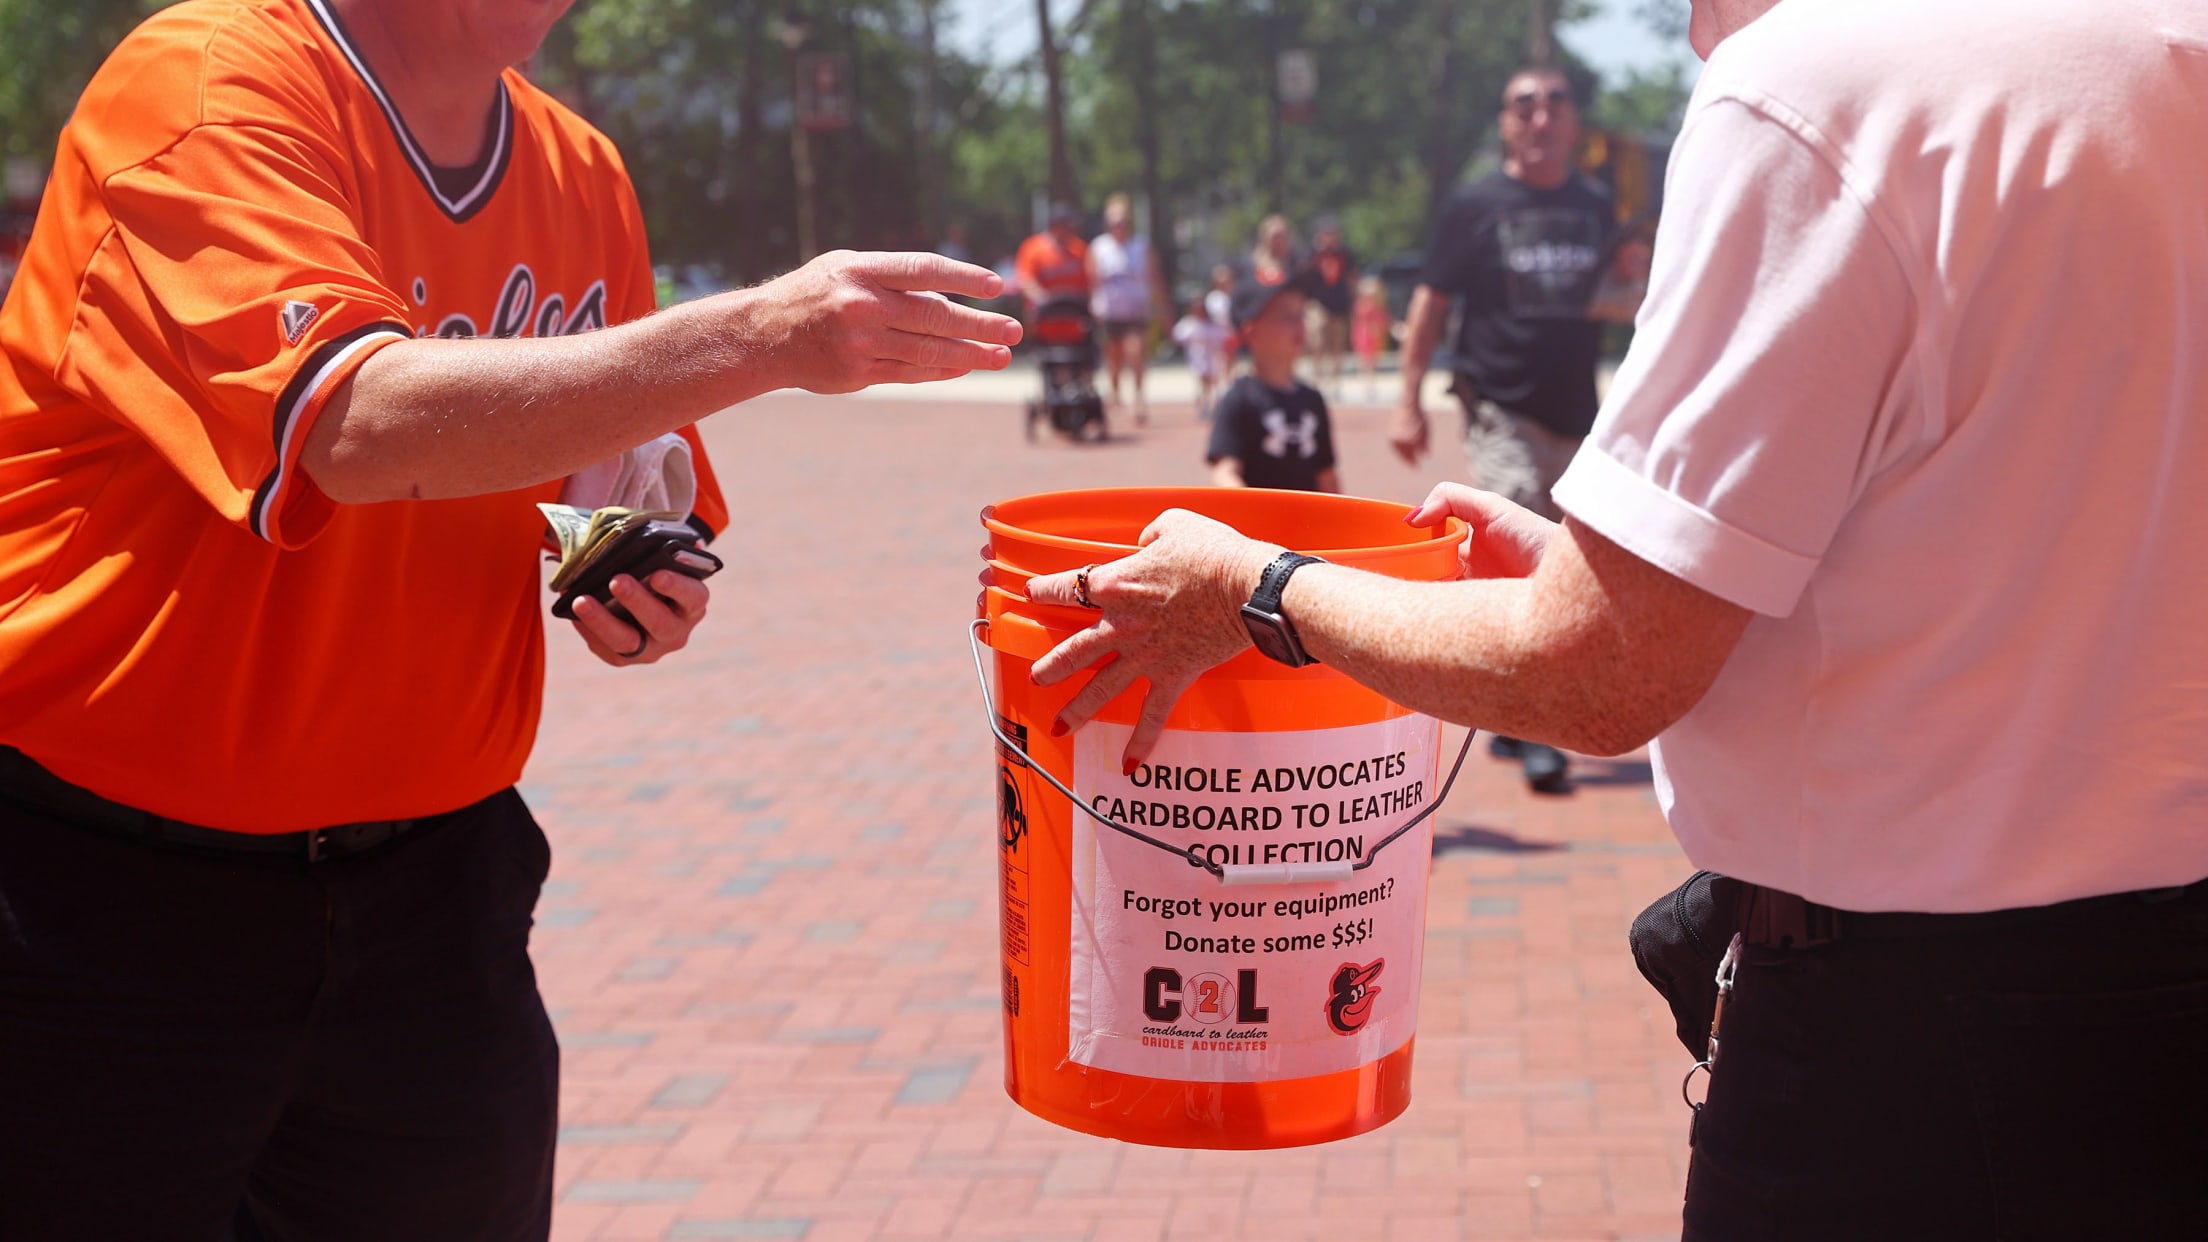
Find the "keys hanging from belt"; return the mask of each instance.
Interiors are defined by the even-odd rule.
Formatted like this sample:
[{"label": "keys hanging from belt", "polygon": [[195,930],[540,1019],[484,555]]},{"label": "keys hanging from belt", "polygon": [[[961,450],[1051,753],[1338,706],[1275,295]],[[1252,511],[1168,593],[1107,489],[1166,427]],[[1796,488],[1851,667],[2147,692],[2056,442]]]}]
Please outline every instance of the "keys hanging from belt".
[{"label": "keys hanging from belt", "polygon": [[1728,997],[1732,993],[1743,941],[1742,934],[1735,932],[1718,966],[1715,979],[1717,990],[1705,1059],[1691,1067],[1682,1081],[1682,1098],[1697,1115],[1703,1106],[1692,1099],[1688,1090],[1697,1071],[1713,1074],[1720,1055],[1720,1031],[1723,1013]]}]

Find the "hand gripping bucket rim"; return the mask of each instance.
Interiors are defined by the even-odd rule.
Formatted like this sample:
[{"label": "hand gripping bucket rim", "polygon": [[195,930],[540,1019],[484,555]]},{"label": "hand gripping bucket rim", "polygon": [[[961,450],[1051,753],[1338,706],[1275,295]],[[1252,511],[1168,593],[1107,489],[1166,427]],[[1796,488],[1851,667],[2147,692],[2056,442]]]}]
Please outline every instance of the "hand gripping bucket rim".
[{"label": "hand gripping bucket rim", "polygon": [[[1383,1125],[1407,1107],[1432,817],[1461,768],[1472,735],[1441,782],[1440,726],[1321,666],[1292,669],[1246,651],[1198,679],[1177,704],[1156,752],[1132,771],[1119,764],[1136,696],[1122,696],[1072,735],[1052,739],[1043,728],[1085,677],[1037,688],[1027,666],[1096,617],[1086,610],[1039,605],[1024,596],[1027,577],[1127,555],[1154,514],[1175,505],[1208,513],[1253,535],[1402,578],[1455,578],[1462,523],[1429,532],[1404,525],[1405,506],[1347,497],[1209,489],[1102,489],[1016,498],[984,509],[990,566],[969,639],[998,757],[1007,1091],[1023,1108],[1058,1125],[1133,1142],[1182,1147],[1261,1148],[1331,1141]],[[995,648],[995,693],[980,642]]]},{"label": "hand gripping bucket rim", "polygon": [[[1010,539],[1018,547],[1051,562],[1047,564],[1015,564],[1022,572],[1040,575],[1123,557],[1139,550],[1139,525],[1123,540],[1089,539],[1052,528],[1016,524],[1032,512],[1080,506],[1190,507],[1168,501],[1199,501],[1229,526],[1244,529],[1233,517],[1268,504],[1291,503],[1332,519],[1351,518],[1355,528],[1398,537],[1408,529],[1399,520],[1409,507],[1360,497],[1258,488],[1117,487],[1037,493],[985,505],[979,517],[993,540]],[[1453,516],[1440,528],[1415,539],[1333,544],[1283,538],[1276,541],[1332,562],[1383,570],[1390,561],[1426,552],[1433,543],[1458,541],[1469,527]],[[1063,515],[1053,525],[1067,524]]]},{"label": "hand gripping bucket rim", "polygon": [[996,701],[989,683],[983,654],[984,633],[992,624],[991,619],[983,617],[969,623],[969,645],[987,714],[987,725],[998,744],[1024,762],[1053,789],[1100,826],[1154,848],[1186,859],[1225,886],[1310,883],[1343,880],[1371,866],[1380,853],[1433,815],[1446,800],[1470,750],[1475,731],[1468,731],[1446,779],[1424,808],[1372,845],[1360,860],[1316,863],[1224,864],[1200,858],[1100,812],[1029,756],[1024,742],[1008,734],[1001,725]]}]

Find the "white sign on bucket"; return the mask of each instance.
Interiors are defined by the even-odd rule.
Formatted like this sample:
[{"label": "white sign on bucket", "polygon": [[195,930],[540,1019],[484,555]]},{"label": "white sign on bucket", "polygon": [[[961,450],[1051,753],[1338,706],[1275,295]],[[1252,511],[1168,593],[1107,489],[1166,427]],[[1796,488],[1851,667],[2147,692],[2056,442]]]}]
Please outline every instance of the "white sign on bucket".
[{"label": "white sign on bucket", "polygon": [[[1194,1082],[1274,1082],[1354,1069],[1403,1047],[1415,1030],[1432,825],[1426,821],[1373,856],[1374,846],[1437,797],[1439,723],[1414,715],[1322,730],[1246,732],[1166,731],[1152,757],[1129,776],[1120,767],[1130,727],[1097,722],[1075,734],[1073,789],[1095,811],[1176,847],[1171,853],[1074,815],[1068,1057],[1078,1064],[1152,1078]],[[1309,864],[1355,864],[1370,856],[1370,867],[1324,882],[1225,885],[1202,865],[1275,868],[1287,875]]]}]

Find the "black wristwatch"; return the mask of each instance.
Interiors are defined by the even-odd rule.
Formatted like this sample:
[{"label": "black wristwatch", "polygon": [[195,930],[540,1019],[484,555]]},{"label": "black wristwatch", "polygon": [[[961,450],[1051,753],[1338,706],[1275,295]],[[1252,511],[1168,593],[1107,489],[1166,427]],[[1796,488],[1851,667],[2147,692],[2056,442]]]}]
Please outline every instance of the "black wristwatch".
[{"label": "black wristwatch", "polygon": [[1292,624],[1280,611],[1283,592],[1291,576],[1305,564],[1322,563],[1322,558],[1285,551],[1265,568],[1249,602],[1241,606],[1240,612],[1253,644],[1265,656],[1291,667],[1301,667],[1319,662],[1305,650]]}]

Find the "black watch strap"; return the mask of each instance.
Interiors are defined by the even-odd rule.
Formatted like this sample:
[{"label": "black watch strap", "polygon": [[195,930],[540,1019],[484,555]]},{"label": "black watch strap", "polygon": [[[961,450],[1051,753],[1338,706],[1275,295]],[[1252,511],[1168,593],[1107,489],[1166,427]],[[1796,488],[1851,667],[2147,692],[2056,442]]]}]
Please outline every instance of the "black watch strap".
[{"label": "black watch strap", "polygon": [[1282,597],[1289,578],[1301,567],[1322,560],[1317,557],[1285,551],[1266,567],[1249,602],[1242,606],[1241,613],[1254,645],[1267,657],[1291,667],[1301,667],[1318,662],[1304,648],[1292,623],[1281,611]]},{"label": "black watch strap", "polygon": [[1280,554],[1264,570],[1250,600],[1252,606],[1264,612],[1278,614],[1285,588],[1291,576],[1305,564],[1322,563],[1324,558],[1288,551]]}]

